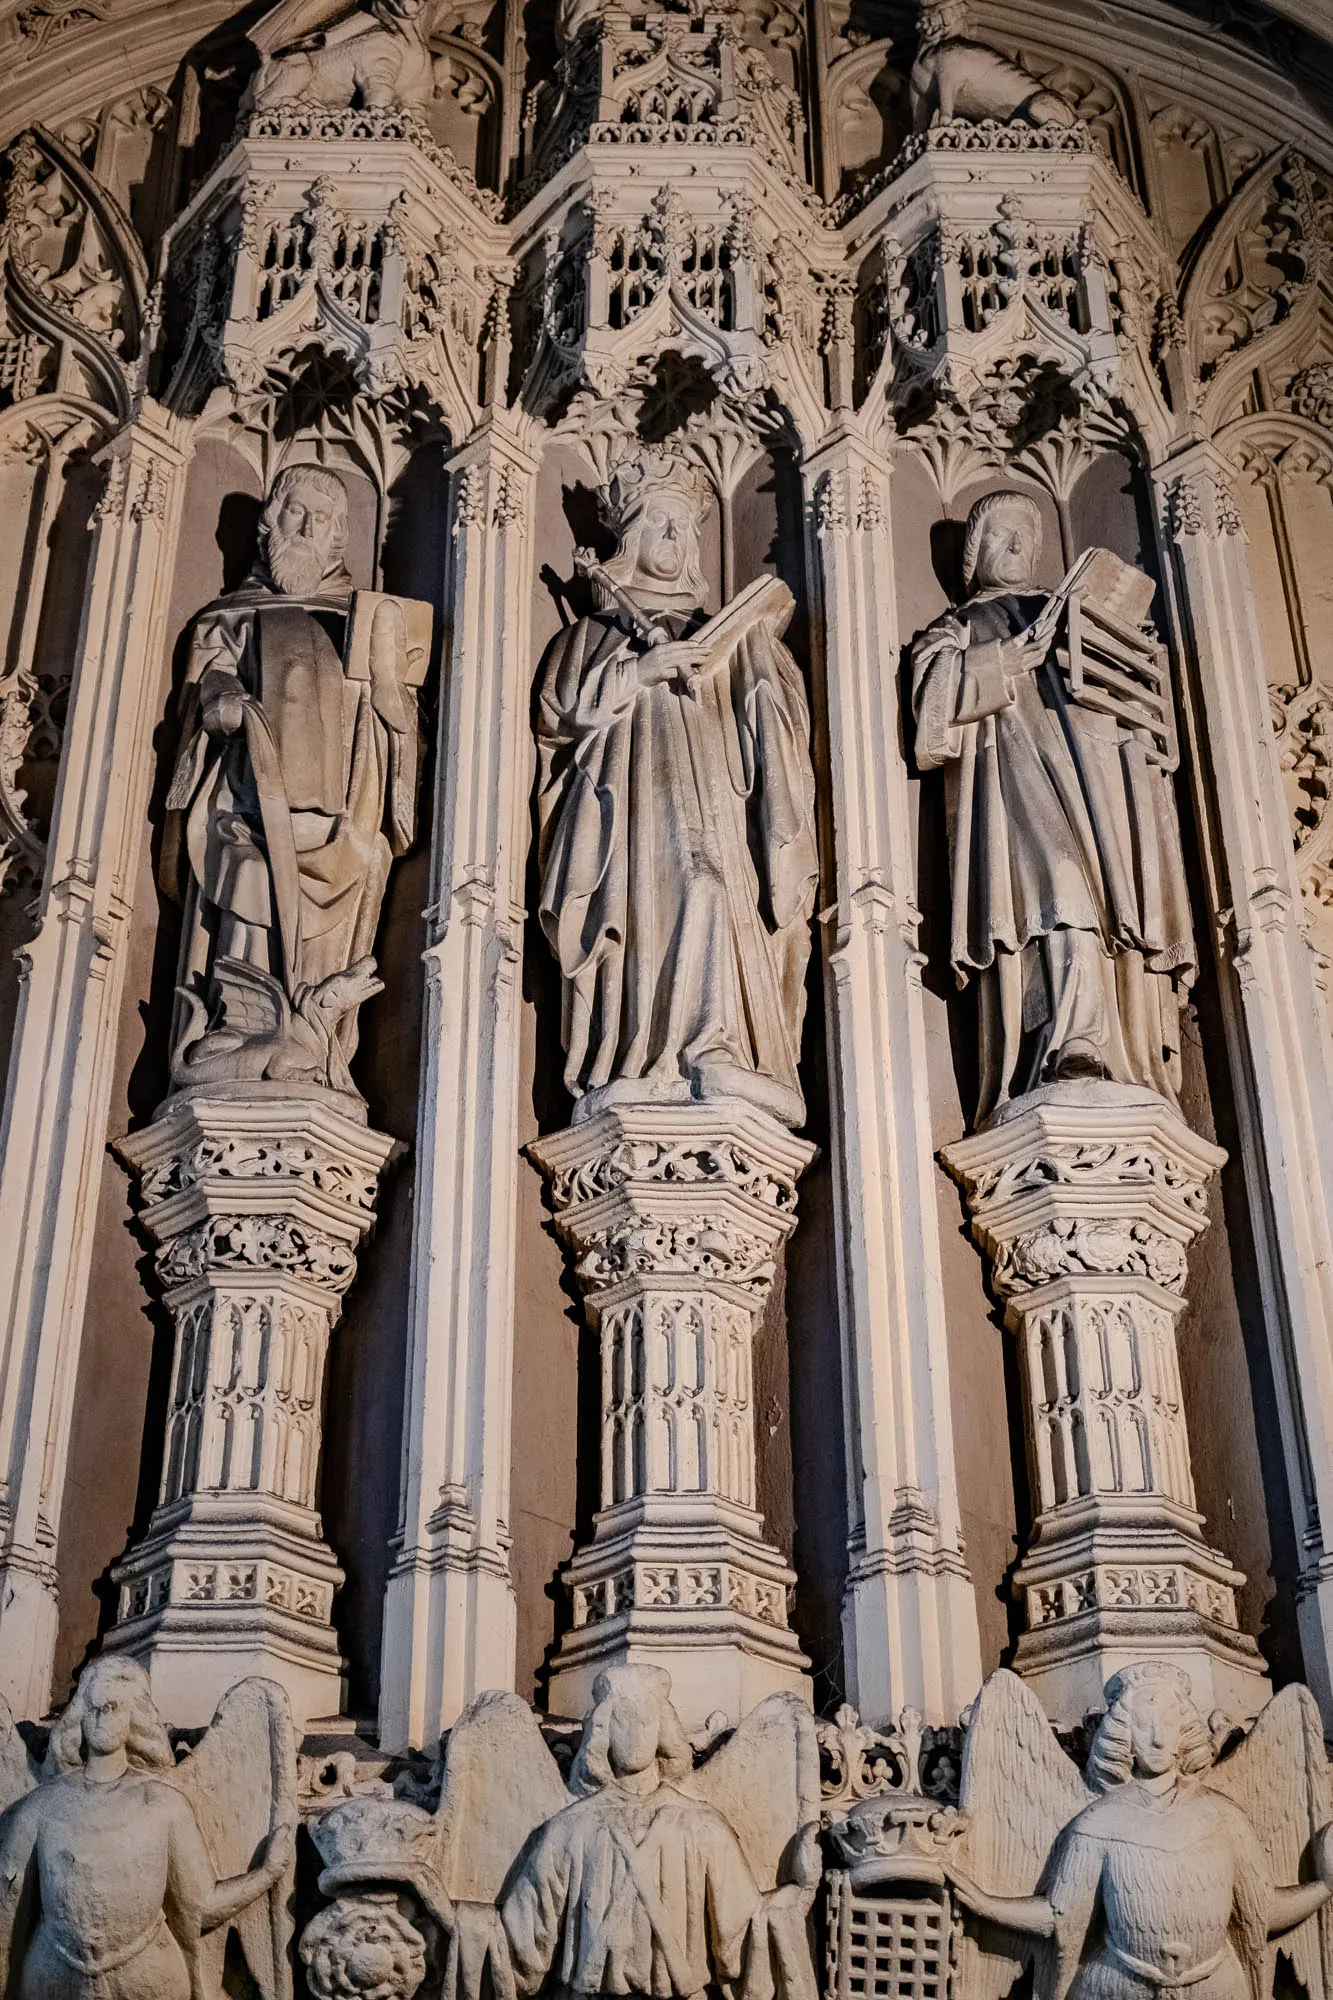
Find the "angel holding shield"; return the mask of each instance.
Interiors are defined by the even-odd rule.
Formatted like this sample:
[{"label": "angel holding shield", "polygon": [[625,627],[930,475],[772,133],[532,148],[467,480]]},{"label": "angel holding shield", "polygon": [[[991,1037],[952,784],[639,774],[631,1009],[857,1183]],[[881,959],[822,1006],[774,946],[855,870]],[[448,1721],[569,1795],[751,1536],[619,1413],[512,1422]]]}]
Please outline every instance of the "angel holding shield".
[{"label": "angel holding shield", "polygon": [[[226,1938],[233,1924],[262,2000],[284,2000],[290,1989],[286,1957],[288,1922],[282,1893],[295,1849],[294,1748],[285,1694],[267,1681],[246,1681],[228,1693],[201,1744],[178,1765],[151,1696],[147,1674],[134,1661],[109,1655],[86,1668],[71,1704],[53,1729],[43,1781],[0,1814],[0,1992],[24,2000],[220,2000]],[[219,1879],[219,1864],[237,1871]]]},{"label": "angel holding shield", "polygon": [[[1034,1695],[1013,1674],[996,1674],[983,1691],[966,1740],[961,1802],[969,1822],[956,1861],[945,1862],[959,1897],[987,1926],[965,1942],[960,1989],[979,2000],[1000,2000],[1030,1953],[1035,1959],[1037,2000],[1267,2000],[1273,1986],[1272,1941],[1278,1939],[1309,1994],[1325,1994],[1333,1964],[1327,1907],[1333,1886],[1333,1809],[1319,1716],[1307,1689],[1290,1687],[1270,1703],[1237,1749],[1217,1763],[1208,1729],[1192,1700],[1189,1674],[1165,1661],[1143,1661],[1124,1670],[1107,1684],[1108,1708],[1094,1739],[1083,1778],[1065,1755]],[[989,1926],[1039,1942],[1018,1953]],[[1308,1847],[1313,1880],[1277,1887],[1299,1874]]]}]

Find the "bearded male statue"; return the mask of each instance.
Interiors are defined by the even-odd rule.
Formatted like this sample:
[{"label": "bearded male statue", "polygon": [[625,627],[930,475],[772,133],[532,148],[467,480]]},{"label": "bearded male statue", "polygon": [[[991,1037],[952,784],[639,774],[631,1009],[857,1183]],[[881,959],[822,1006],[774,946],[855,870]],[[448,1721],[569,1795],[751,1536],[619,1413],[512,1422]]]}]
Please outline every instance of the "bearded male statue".
[{"label": "bearded male statue", "polygon": [[[1073,697],[1059,667],[1059,628],[1066,598],[1040,589],[1041,515],[1032,498],[1012,490],[988,495],[973,507],[965,530],[964,602],[918,636],[911,653],[917,765],[946,770],[952,894],[951,959],[960,986],[976,978],[981,988],[981,1083],[977,1119],[1044,1082],[1094,1077],[1152,1089],[1174,1102],[1179,1062],[1179,1008],[1196,965],[1171,779],[1155,757],[1149,730]],[[1147,578],[1108,557],[1124,578],[1147,588]]]},{"label": "bearded male statue", "polygon": [[544,664],[539,697],[541,924],[563,973],[565,1077],[580,1119],[615,1101],[745,1098],[793,1127],[805,1118],[797,1067],[817,867],[809,714],[799,668],[778,638],[793,608],[784,584],[764,578],[707,621],[699,539],[706,491],[697,472],[666,452],[644,450],[620,464],[601,497],[619,549],[605,566],[581,557],[597,609],[555,639]]},{"label": "bearded male statue", "polygon": [[391,863],[414,839],[418,747],[417,695],[428,657],[431,616],[429,605],[354,589],[344,561],[349,529],[347,491],[337,474],[305,464],[278,474],[261,515],[258,558],[242,585],[209,605],[195,621],[181,697],[181,745],[169,793],[162,879],[185,904],[180,987],[186,1011],[175,1036],[175,1083],[258,1079],[316,1082],[349,1092],[359,1003],[378,989],[371,952]]}]

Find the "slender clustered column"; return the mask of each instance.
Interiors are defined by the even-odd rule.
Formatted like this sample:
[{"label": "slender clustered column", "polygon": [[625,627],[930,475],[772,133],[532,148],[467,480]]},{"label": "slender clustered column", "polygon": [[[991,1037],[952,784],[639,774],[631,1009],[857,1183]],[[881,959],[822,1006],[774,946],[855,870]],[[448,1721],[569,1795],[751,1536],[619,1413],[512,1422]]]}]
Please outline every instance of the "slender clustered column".
[{"label": "slender clustered column", "polygon": [[165,1712],[179,1725],[207,1721],[217,1696],[241,1674],[259,1671],[285,1684],[299,1722],[339,1712],[341,1671],[330,1608],[342,1575],[323,1541],[315,1505],[326,1345],[373,1216],[376,1181],[395,1143],[370,1129],[350,1072],[361,1002],[381,989],[371,951],[392,860],[414,837],[417,746],[416,696],[430,650],[430,607],[352,586],[344,561],[350,523],[346,490],[336,473],[306,464],[280,472],[263,511],[256,562],[248,578],[195,620],[181,698],[179,752],[168,798],[163,885],[184,902],[178,1013],[172,1037],[171,1094],[149,1127],[122,1142],[121,1154],[137,1172],[176,1340],[160,1502],[146,1538],[119,1567],[120,1621],[110,1641],[142,1656]]},{"label": "slender clustered column", "polygon": [[229,1096],[219,1087],[175,1097],[148,1129],[119,1147],[140,1177],[144,1226],[157,1246],[157,1267],[176,1334],[159,1500],[146,1537],[116,1570],[119,1621],[109,1641],[146,1659],[159,1702],[184,1724],[207,1719],[225,1688],[248,1672],[261,1671],[285,1682],[302,1719],[338,1712],[342,1669],[330,1608],[343,1574],[324,1541],[316,1503],[324,1374],[329,1338],[356,1269],[356,1249],[373,1224],[377,1179],[395,1144],[325,1091],[292,1089]]},{"label": "slender clustered column", "polygon": [[561,1647],[552,1688],[552,1707],[574,1714],[601,1668],[614,1659],[648,1660],[668,1666],[686,1709],[740,1715],[763,1693],[797,1679],[805,1663],[786,1617],[792,1571],[764,1538],[757,1503],[751,1344],[782,1246],[795,1224],[796,1183],[814,1151],[758,1109],[739,1103],[612,1108],[531,1149],[550,1178],[559,1231],[571,1248],[601,1347],[601,1503],[592,1540],[575,1558],[569,1573],[574,1628]]},{"label": "slender clustered column", "polygon": [[700,525],[707,492],[696,468],[666,453],[629,449],[602,493],[619,549],[605,565],[581,555],[596,611],[556,639],[544,665],[540,699],[542,924],[564,974],[565,1080],[576,1105],[571,1128],[531,1149],[550,1178],[559,1231],[572,1246],[602,1347],[602,1507],[592,1541],[571,1566],[575,1622],[553,1666],[552,1707],[582,1713],[599,1670],[615,1661],[651,1661],[670,1670],[690,1725],[721,1709],[734,1721],[762,1694],[797,1683],[805,1663],[785,1620],[791,1571],[763,1539],[756,1501],[751,1338],[793,1221],[796,1183],[812,1152],[790,1132],[805,1119],[796,1061],[816,870],[808,712],[797,666],[779,640],[793,606],[785,584],[763,577],[701,625]]},{"label": "slender clustered column", "polygon": [[1048,1086],[1013,1105],[991,1128],[948,1149],[944,1158],[967,1192],[975,1236],[992,1260],[992,1281],[1018,1340],[1036,1524],[1015,1580],[1027,1617],[1015,1662],[1057,1719],[1073,1723],[1098,1704],[1105,1681],[1132,1660],[1165,1654],[1187,1669],[1200,1700],[1240,1717],[1256,1713],[1266,1694],[1257,1647],[1237,1626],[1235,1592],[1245,1579],[1206,1541],[1196,1503],[1176,1347],[1176,1321],[1184,1307],[1188,1244],[1206,1228],[1205,1185],[1226,1156],[1191,1131],[1164,1098],[1145,1090],[1092,1080]]}]

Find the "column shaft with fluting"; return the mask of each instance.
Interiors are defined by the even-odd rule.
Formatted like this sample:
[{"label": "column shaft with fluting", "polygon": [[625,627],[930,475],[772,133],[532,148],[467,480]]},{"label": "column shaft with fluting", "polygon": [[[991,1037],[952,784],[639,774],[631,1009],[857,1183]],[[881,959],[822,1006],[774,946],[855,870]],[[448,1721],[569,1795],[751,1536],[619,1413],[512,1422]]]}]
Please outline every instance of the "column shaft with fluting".
[{"label": "column shaft with fluting", "polygon": [[780,1249],[796,1223],[796,1184],[814,1151],[764,1112],[737,1101],[615,1106],[530,1148],[549,1180],[557,1225],[571,1252],[601,1349],[601,1503],[590,1540],[576,1553],[567,1576],[574,1620],[552,1664],[551,1711],[574,1715],[585,1712],[597,1672],[616,1662],[656,1663],[672,1673],[674,1699],[690,1728],[721,1710],[734,1722],[768,1692],[804,1687],[806,1662],[786,1617],[793,1572],[768,1540],[757,1508],[752,1362],[753,1331],[772,1284]]},{"label": "column shaft with fluting", "polygon": [[1058,1723],[1071,1726],[1101,1704],[1104,1681],[1137,1658],[1166,1656],[1190,1672],[1200,1706],[1241,1718],[1256,1714],[1268,1692],[1255,1642],[1238,1629],[1235,1595],[1245,1578],[1206,1539],[1196,1502],[1177,1351],[1176,1321],[1184,1308],[1188,1245],[1206,1228],[1205,1187],[1226,1159],[1156,1093],[1101,1080],[1048,1085],[1011,1104],[978,1133],[947,1148],[942,1158],[966,1189],[974,1235],[991,1260],[991,1279],[1018,1342],[1035,1527],[1014,1579],[1027,1624],[1014,1661]]},{"label": "column shaft with fluting", "polygon": [[323,1537],[317,1502],[324,1378],[329,1340],[356,1269],[357,1249],[373,1223],[377,1181],[395,1143],[369,1127],[357,1103],[316,1086],[247,1084],[186,1091],[170,1100],[151,1125],[118,1148],[139,1176],[144,1226],[156,1245],[158,1270],[175,1333],[158,1502],[145,1536],[117,1567],[118,1620],[106,1643],[137,1656],[148,1669],[158,1706],[177,1727],[207,1722],[226,1687],[252,1673],[284,1684],[299,1724],[340,1712],[343,1665],[330,1613],[343,1575]]}]

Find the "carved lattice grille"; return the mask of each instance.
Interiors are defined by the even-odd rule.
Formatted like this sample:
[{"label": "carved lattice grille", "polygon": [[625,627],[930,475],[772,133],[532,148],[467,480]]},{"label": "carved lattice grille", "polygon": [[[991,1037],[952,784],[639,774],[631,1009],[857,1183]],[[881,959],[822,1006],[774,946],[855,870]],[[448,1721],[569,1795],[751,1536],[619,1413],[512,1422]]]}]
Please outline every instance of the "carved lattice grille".
[{"label": "carved lattice grille", "polygon": [[826,1991],[832,2000],[949,2000],[952,1920],[947,1901],[931,1893],[859,1895],[841,1871],[829,1875],[828,1936],[828,1976]]}]

